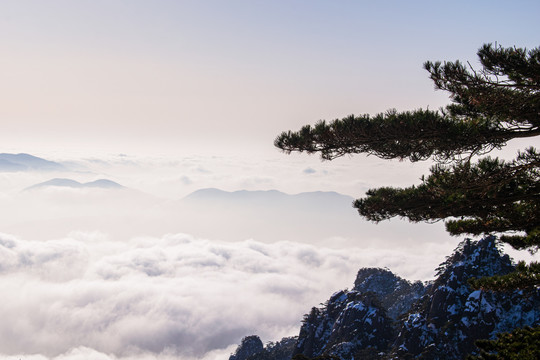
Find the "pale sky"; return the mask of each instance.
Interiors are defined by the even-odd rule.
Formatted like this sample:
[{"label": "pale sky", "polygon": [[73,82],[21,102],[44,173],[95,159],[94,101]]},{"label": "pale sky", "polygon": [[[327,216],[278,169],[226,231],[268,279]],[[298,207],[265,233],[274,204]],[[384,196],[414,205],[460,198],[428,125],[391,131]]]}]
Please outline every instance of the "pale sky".
[{"label": "pale sky", "polygon": [[[298,333],[302,315],[337,291],[351,286],[360,267],[386,267],[408,280],[433,278],[434,270],[464,237],[449,237],[441,224],[411,224],[398,219],[376,225],[358,218],[350,203],[371,187],[415,185],[430,166],[430,162],[409,163],[362,156],[344,157],[328,163],[304,154],[283,155],[273,145],[274,138],[284,130],[296,130],[305,124],[359,114],[444,106],[449,100],[444,92],[436,92],[421,65],[427,60],[462,60],[477,65],[476,52],[483,43],[532,48],[540,45],[540,1],[457,1],[181,0],[0,0],[0,153],[26,153],[63,163],[67,171],[0,171],[0,288],[4,289],[0,318],[0,359],[61,360],[226,359],[245,335],[259,334],[265,343]],[[203,187],[230,191],[275,189],[289,194],[324,191],[352,196],[338,209],[307,205],[260,214],[261,208],[237,209],[227,204],[213,209],[189,207],[180,202],[184,196]],[[106,178],[126,186],[125,190],[52,188],[25,189],[53,178],[66,178],[84,183]],[[511,143],[501,155],[514,158],[516,150],[540,141],[527,139]]]},{"label": "pale sky", "polygon": [[194,154],[213,153],[257,154],[274,152],[272,141],[280,132],[322,119],[333,119],[351,114],[378,113],[394,107],[403,110],[424,107],[437,108],[447,103],[447,94],[435,91],[421,64],[427,60],[476,60],[476,51],[485,42],[497,42],[505,46],[538,47],[540,2],[534,1],[242,1],[136,1],[2,0],[0,4],[0,142],[9,152],[102,150],[118,153]]}]

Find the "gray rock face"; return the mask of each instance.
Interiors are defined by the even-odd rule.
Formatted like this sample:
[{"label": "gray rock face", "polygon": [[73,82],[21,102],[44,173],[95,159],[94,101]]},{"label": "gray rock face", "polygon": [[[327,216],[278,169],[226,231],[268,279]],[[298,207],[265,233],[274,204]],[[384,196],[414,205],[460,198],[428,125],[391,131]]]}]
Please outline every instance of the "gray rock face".
[{"label": "gray rock face", "polygon": [[513,271],[514,267],[509,257],[501,254],[495,245],[495,238],[489,237],[477,242],[467,240],[461,243],[452,256],[439,267],[438,276],[433,285],[401,324],[400,334],[396,340],[394,354],[401,356],[407,355],[423,359],[462,359],[466,354],[473,353],[476,349],[474,343],[477,339],[494,337],[497,333],[510,331],[518,327],[538,325],[540,321],[540,296],[539,292],[525,296],[519,291],[503,293],[472,290],[468,284],[468,278],[489,276],[506,274]]},{"label": "gray rock face", "polygon": [[290,360],[297,342],[298,337],[286,337],[281,340],[275,343],[271,342],[266,345],[263,352],[249,358],[248,360]]},{"label": "gray rock face", "polygon": [[290,360],[297,341],[297,337],[284,337],[281,341],[268,343],[267,345],[263,347],[262,343],[258,336],[254,335],[255,336],[249,336],[243,339],[241,344],[237,349],[234,355],[230,356],[229,360]]},{"label": "gray rock face", "polygon": [[368,348],[373,348],[379,350],[386,350],[390,341],[393,337],[392,320],[387,316],[386,311],[373,293],[363,293],[353,290],[351,291],[341,291],[334,294],[322,308],[312,308],[311,312],[305,316],[300,332],[294,355],[301,354],[310,357],[325,355],[333,355],[345,359],[350,359],[354,357],[357,351]]},{"label": "gray rock face", "polygon": [[243,338],[241,343],[234,354],[230,356],[229,360],[246,360],[250,357],[257,354],[262,352],[264,348],[263,344],[260,338],[257,335],[248,336]]},{"label": "gray rock face", "polygon": [[386,310],[389,317],[395,320],[401,315],[405,313],[410,309],[411,305],[424,295],[426,287],[422,282],[418,281],[412,283],[394,274],[389,269],[371,268],[364,268],[359,270],[355,281],[354,290],[363,293],[373,292]]}]

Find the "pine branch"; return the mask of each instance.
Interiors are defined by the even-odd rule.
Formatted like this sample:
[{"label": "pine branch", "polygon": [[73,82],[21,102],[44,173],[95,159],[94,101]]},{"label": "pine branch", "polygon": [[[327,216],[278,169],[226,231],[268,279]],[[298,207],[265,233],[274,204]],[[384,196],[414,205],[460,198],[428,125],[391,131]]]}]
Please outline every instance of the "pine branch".
[{"label": "pine branch", "polygon": [[540,285],[540,263],[536,262],[533,262],[527,265],[524,261],[517,264],[516,271],[506,275],[495,276],[476,279],[470,279],[469,282],[472,287],[476,289],[494,291],[510,291],[518,289],[521,290],[535,291]]},{"label": "pine branch", "polygon": [[502,125],[495,126],[489,120],[479,117],[472,119],[462,120],[447,116],[435,111],[421,109],[410,112],[397,112],[392,110],[372,117],[368,115],[356,116],[352,115],[342,119],[337,119],[329,123],[321,121],[312,126],[307,125],[297,132],[287,131],[279,135],[274,142],[275,146],[287,153],[294,151],[311,153],[320,152],[323,160],[331,160],[347,154],[364,153],[377,156],[384,159],[407,158],[412,161],[426,160],[431,157],[443,160],[458,158],[467,153],[485,153],[502,146],[509,140],[516,137],[536,136],[540,134],[540,129],[515,127],[510,129]]},{"label": "pine branch", "polygon": [[477,356],[468,356],[466,360],[536,360],[540,358],[540,326],[534,327],[527,327],[515,330],[509,333],[498,334],[496,340],[478,340],[476,343],[477,347],[480,348],[480,354]]}]

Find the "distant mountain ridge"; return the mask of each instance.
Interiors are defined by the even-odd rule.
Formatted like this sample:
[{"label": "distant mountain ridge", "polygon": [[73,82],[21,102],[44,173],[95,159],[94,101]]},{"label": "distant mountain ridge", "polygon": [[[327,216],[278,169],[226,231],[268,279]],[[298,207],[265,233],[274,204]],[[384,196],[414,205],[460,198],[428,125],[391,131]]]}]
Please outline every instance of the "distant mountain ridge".
[{"label": "distant mountain ridge", "polygon": [[[272,356],[272,348],[258,346],[243,348],[244,341],[229,360],[280,360],[298,355],[310,358],[322,356],[326,358],[334,357],[342,360],[363,359],[387,359],[459,360],[476,351],[474,340],[485,338],[494,338],[497,333],[508,332],[516,328],[540,325],[540,288],[526,294],[521,291],[501,293],[470,289],[468,282],[469,278],[504,274],[513,271],[514,267],[508,255],[503,255],[497,247],[493,236],[478,241],[464,240],[439,268],[436,280],[425,284],[418,282],[412,283],[393,274],[388,269],[370,268],[360,269],[353,289],[338,291],[321,307],[314,307],[304,317],[296,344],[286,356]],[[254,335],[245,345],[257,343]]]},{"label": "distant mountain ridge", "polygon": [[289,194],[276,190],[240,190],[231,192],[213,188],[207,188],[198,190],[184,197],[181,202],[190,206],[199,206],[211,211],[211,209],[229,208],[234,205],[239,210],[251,211],[255,209],[263,212],[282,213],[288,209],[302,209],[301,214],[316,212],[334,213],[343,216],[357,219],[356,211],[352,207],[353,197],[334,192],[319,191],[311,192],[304,192],[296,194]]},{"label": "distant mountain ridge", "polygon": [[[226,191],[214,188],[199,189],[179,200],[164,205],[164,211],[183,215],[174,222],[183,221],[183,231],[205,237],[226,239],[251,238],[263,241],[290,240],[314,243],[323,242],[332,246],[330,239],[374,239],[394,238],[396,232],[410,232],[411,223],[398,219],[382,223],[376,226],[359,216],[357,210],[353,208],[354,197],[335,192],[327,191],[304,192],[295,194],[290,194],[275,190],[250,190]],[[444,228],[431,224],[415,224],[415,228],[423,231],[419,239],[431,238],[439,234],[444,235]],[[208,226],[208,218],[212,218],[212,226]],[[270,225],[272,231],[267,230]]]},{"label": "distant mountain ridge", "polygon": [[77,181],[71,179],[63,178],[55,178],[26,188],[25,190],[31,190],[48,187],[56,187],[79,188],[90,188],[113,189],[121,189],[125,187],[113,181],[106,179],[101,179],[90,182],[85,183],[81,183]]},{"label": "distant mountain ridge", "polygon": [[0,171],[10,172],[21,171],[64,171],[69,170],[62,164],[57,162],[51,161],[28,154],[24,153],[15,154],[5,153],[0,153]]},{"label": "distant mountain ridge", "polygon": [[227,199],[239,201],[246,200],[257,200],[280,199],[292,198],[297,199],[319,198],[320,199],[337,199],[349,201],[354,201],[353,197],[330,191],[324,191],[304,192],[296,194],[289,194],[276,190],[249,190],[227,191],[215,188],[203,188],[195,191],[183,198],[182,201],[205,200],[210,201]]},{"label": "distant mountain ridge", "polygon": [[[357,237],[359,224],[357,213],[352,206],[354,198],[334,192],[308,192],[291,195],[277,190],[251,190],[227,191],[211,188],[198,190],[175,202],[168,205],[169,211],[181,214],[186,214],[185,219],[189,218],[184,227],[185,231],[206,237],[223,238],[224,234],[230,234],[229,239],[250,238],[266,241],[274,241],[277,237],[284,240],[313,239],[319,239],[332,236]],[[207,223],[208,218],[213,219],[211,228]],[[272,231],[267,231],[268,226],[273,226]],[[326,223],[324,227],[316,225]]]}]

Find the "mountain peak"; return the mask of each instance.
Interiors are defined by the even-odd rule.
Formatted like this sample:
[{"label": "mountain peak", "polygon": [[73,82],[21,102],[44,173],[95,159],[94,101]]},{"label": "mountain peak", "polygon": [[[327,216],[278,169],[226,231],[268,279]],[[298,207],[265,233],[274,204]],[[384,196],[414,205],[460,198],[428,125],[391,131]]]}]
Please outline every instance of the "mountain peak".
[{"label": "mountain peak", "polygon": [[389,269],[377,268],[361,268],[358,272],[354,285],[354,290],[364,293],[369,292],[374,293],[382,304],[388,310],[388,316],[393,319],[397,319],[401,315],[409,310],[412,304],[417,300],[425,293],[426,289],[425,285],[420,280],[413,283],[394,274]]},{"label": "mountain peak", "polygon": [[[494,237],[487,237],[478,241],[465,239],[438,269],[438,278],[428,285],[418,282],[408,282],[384,268],[363,268],[358,271],[353,290],[344,290],[334,293],[322,307],[314,307],[304,317],[296,344],[287,359],[300,354],[308,357],[327,356],[347,360],[367,358],[373,359],[392,358],[445,359],[454,360],[461,359],[477,350],[474,344],[476,340],[494,338],[498,333],[511,331],[516,328],[540,325],[540,290],[526,296],[520,291],[501,293],[471,289],[468,283],[470,278],[505,274],[515,269],[508,255],[502,254]],[[275,357],[255,357],[248,359],[282,360]]]},{"label": "mountain peak", "polygon": [[490,338],[503,331],[509,331],[517,327],[537,324],[540,320],[538,295],[525,299],[520,292],[499,293],[472,289],[468,283],[469,278],[502,275],[512,272],[514,267],[508,255],[503,255],[497,246],[496,239],[490,236],[478,241],[467,239],[461,242],[452,254],[438,269],[438,276],[422,300],[418,302],[403,323],[396,344],[398,354],[434,358],[461,359],[467,354],[475,351],[475,339]]},{"label": "mountain peak", "polygon": [[476,278],[497,275],[504,275],[514,270],[514,266],[509,256],[505,254],[498,248],[495,236],[489,236],[476,241],[469,239],[461,241],[452,254],[437,269],[437,283],[446,282],[453,278],[461,280],[476,277]]},{"label": "mountain peak", "polygon": [[254,355],[258,354],[262,352],[264,348],[263,344],[260,338],[256,335],[250,335],[252,336],[247,336],[242,339],[241,343],[234,354],[230,356],[229,360],[246,360],[250,357]]},{"label": "mountain peak", "polygon": [[4,153],[0,153],[0,171],[26,171],[30,170],[47,171],[65,171],[66,167],[59,163],[34,156],[29,154],[23,153],[16,154]]},{"label": "mountain peak", "polygon": [[113,189],[120,189],[125,187],[113,181],[105,179],[101,179],[94,181],[85,183],[81,183],[75,180],[70,179],[66,178],[56,178],[31,186],[24,190],[30,190],[49,187],[79,188],[90,188]]},{"label": "mountain peak", "polygon": [[84,187],[101,188],[107,188],[111,189],[114,188],[118,189],[120,188],[124,188],[124,186],[120,185],[120,184],[110,180],[106,179],[100,179],[82,184]]}]

